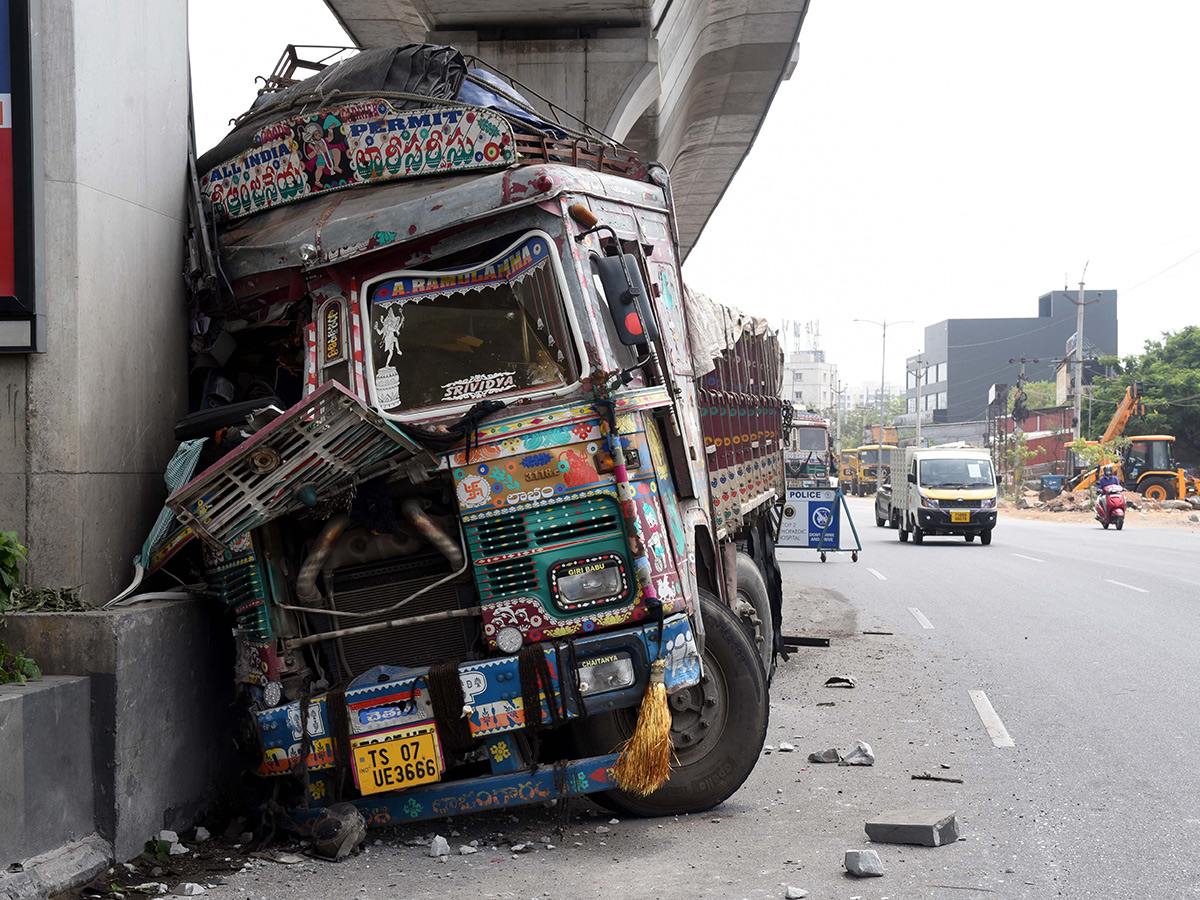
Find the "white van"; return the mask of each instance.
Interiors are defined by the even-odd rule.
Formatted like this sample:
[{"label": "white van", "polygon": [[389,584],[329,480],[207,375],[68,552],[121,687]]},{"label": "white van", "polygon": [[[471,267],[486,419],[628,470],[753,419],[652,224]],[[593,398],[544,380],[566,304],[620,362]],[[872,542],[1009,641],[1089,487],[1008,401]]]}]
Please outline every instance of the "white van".
[{"label": "white van", "polygon": [[982,545],[990,544],[997,517],[997,486],[990,456],[986,450],[978,448],[907,448],[893,450],[891,470],[893,515],[898,519],[899,538],[904,543],[911,533],[914,543],[921,544],[926,535],[961,535],[970,543],[978,536]]}]

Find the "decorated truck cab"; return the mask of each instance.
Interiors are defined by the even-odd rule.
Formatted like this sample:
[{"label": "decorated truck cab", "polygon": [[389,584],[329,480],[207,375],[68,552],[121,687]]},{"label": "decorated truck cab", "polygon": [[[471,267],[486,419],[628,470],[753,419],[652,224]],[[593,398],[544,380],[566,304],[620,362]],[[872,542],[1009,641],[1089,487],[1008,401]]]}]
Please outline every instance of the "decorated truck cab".
[{"label": "decorated truck cab", "polygon": [[[645,815],[700,811],[724,801],[749,777],[766,734],[768,677],[779,645],[781,599],[769,514],[782,492],[781,356],[770,329],[683,289],[667,171],[592,133],[547,122],[516,90],[446,47],[414,46],[367,51],[264,98],[195,169],[192,295],[193,412],[180,422],[169,508],[145,553],[148,569],[194,565],[198,546],[207,585],[235,616],[237,686],[246,715],[245,746],[255,771],[289,786],[281,797],[302,823],[331,802],[349,801],[373,824],[395,823],[598,792],[620,808]],[[313,98],[349,94],[353,100],[329,105]]]}]

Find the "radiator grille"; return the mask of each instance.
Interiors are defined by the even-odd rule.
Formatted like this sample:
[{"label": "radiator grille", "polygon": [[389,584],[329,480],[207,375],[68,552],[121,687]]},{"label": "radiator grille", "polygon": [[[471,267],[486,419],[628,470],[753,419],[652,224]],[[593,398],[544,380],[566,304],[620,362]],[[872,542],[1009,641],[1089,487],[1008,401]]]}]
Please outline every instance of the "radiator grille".
[{"label": "radiator grille", "polygon": [[481,579],[485,592],[485,599],[517,593],[526,593],[536,590],[538,583],[536,568],[532,559],[524,558],[517,560],[512,560],[493,563],[482,568]]},{"label": "radiator grille", "polygon": [[606,495],[599,495],[476,521],[467,526],[467,535],[473,559],[489,561],[475,569],[481,599],[485,602],[517,594],[549,594],[545,574],[548,566],[562,558],[563,553],[581,555],[585,550],[560,549],[576,542],[587,541],[586,547],[596,551],[619,551],[625,547],[624,526],[620,508],[615,499]]},{"label": "radiator grille", "polygon": [[[444,620],[343,637],[339,641],[343,656],[354,678],[376,665],[423,666],[446,660],[464,657],[470,648],[470,627],[465,619]],[[443,556],[430,556],[343,568],[333,574],[331,588],[331,604],[334,609],[356,612],[384,609],[446,576],[452,571]],[[459,608],[456,582],[449,582],[424,594],[392,612],[357,619],[339,618],[333,627],[346,627]]]},{"label": "radiator grille", "polygon": [[940,507],[945,508],[972,509],[979,509],[981,501],[977,499],[942,499],[937,501]]}]

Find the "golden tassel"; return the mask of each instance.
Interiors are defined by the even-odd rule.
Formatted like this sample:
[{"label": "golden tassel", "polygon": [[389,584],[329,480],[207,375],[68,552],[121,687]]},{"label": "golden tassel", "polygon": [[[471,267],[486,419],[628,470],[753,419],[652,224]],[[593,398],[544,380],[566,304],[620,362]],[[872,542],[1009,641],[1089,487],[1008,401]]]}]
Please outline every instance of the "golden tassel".
[{"label": "golden tassel", "polygon": [[637,725],[634,732],[624,745],[616,764],[610,769],[613,780],[622,790],[642,796],[646,796],[661,787],[669,778],[672,758],[671,727],[671,716],[665,689],[665,662],[661,658],[652,662],[650,682],[641,703]]}]

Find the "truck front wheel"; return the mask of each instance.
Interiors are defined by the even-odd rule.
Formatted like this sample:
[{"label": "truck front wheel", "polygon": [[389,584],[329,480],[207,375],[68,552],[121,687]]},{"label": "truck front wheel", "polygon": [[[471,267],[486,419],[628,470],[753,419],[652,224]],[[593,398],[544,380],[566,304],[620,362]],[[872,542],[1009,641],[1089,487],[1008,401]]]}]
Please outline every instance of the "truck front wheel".
[{"label": "truck front wheel", "polygon": [[[672,715],[672,740],[677,760],[665,785],[644,798],[615,789],[597,799],[627,813],[642,816],[662,816],[705,811],[723,802],[742,785],[758,761],[766,734],[769,711],[766,683],[758,653],[735,614],[714,598],[702,595],[701,602],[706,634],[702,682],[668,697]],[[587,717],[576,728],[582,751],[591,754],[614,752],[634,731],[638,713],[637,707]]]}]

